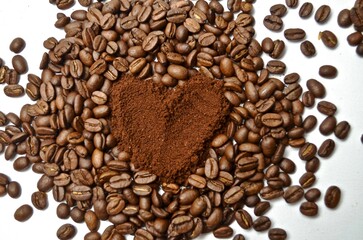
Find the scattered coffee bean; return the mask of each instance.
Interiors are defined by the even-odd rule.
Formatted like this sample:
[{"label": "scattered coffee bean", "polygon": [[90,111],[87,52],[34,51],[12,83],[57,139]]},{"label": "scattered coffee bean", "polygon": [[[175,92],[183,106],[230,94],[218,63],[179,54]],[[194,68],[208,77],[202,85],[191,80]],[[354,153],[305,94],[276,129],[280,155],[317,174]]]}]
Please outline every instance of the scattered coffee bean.
[{"label": "scattered coffee bean", "polygon": [[280,228],[271,228],[268,232],[268,236],[270,240],[285,240],[287,238],[287,234],[285,230]]},{"label": "scattered coffee bean", "polygon": [[319,127],[319,132],[325,136],[329,135],[329,134],[333,133],[336,126],[337,122],[336,118],[333,116],[327,116],[321,123]]},{"label": "scattered coffee bean", "polygon": [[333,116],[337,110],[337,107],[331,102],[323,100],[324,101],[320,101],[317,106],[317,110],[321,113],[328,116]]},{"label": "scattered coffee bean", "polygon": [[303,41],[300,45],[300,49],[304,56],[305,55],[307,57],[311,57],[315,55],[316,53],[316,49],[313,43],[308,40]]},{"label": "scattered coffee bean", "polygon": [[27,72],[28,70],[28,65],[26,59],[21,55],[15,55],[12,59],[12,65],[15,71],[19,74],[23,74]]},{"label": "scattered coffee bean", "polygon": [[325,78],[335,78],[337,76],[337,72],[338,72],[336,68],[337,67],[335,67],[331,65],[324,65],[319,68],[319,75]]},{"label": "scattered coffee bean", "polygon": [[339,187],[335,186],[330,186],[326,191],[325,195],[324,200],[325,205],[329,208],[331,208],[333,209],[337,207],[340,201],[341,195],[341,191]]},{"label": "scattered coffee bean", "polygon": [[321,194],[320,190],[316,188],[313,188],[309,189],[309,190],[305,192],[304,196],[307,201],[311,202],[315,202],[320,198]]},{"label": "scattered coffee bean", "polygon": [[286,15],[287,9],[285,5],[283,4],[276,4],[270,7],[270,14],[273,15],[280,17],[282,17]]},{"label": "scattered coffee bean", "polygon": [[316,22],[321,23],[325,23],[328,19],[330,15],[331,10],[330,6],[326,5],[322,5],[316,10],[314,18]]},{"label": "scattered coffee bean", "polygon": [[350,124],[346,121],[342,121],[338,123],[335,128],[334,131],[335,136],[340,139],[346,139],[347,135],[348,136],[350,129]]},{"label": "scattered coffee bean", "polygon": [[253,227],[256,231],[260,232],[261,231],[265,231],[269,229],[271,225],[271,221],[268,217],[264,216],[262,216],[258,217],[254,222],[253,220]]},{"label": "scattered coffee bean", "polygon": [[325,158],[331,156],[332,152],[333,152],[335,147],[335,143],[334,140],[330,139],[327,139],[323,141],[318,150],[318,155]]},{"label": "scattered coffee bean", "polygon": [[298,0],[285,0],[286,7],[287,6],[290,8],[296,8],[298,6],[299,2]]},{"label": "scattered coffee bean", "polygon": [[326,47],[333,49],[334,48],[338,45],[338,40],[335,34],[332,32],[328,30],[325,30],[319,33],[319,39],[321,39]]},{"label": "scattered coffee bean", "polygon": [[341,27],[346,28],[352,25],[352,22],[350,16],[350,10],[348,9],[344,9],[340,11],[337,18],[338,25]]},{"label": "scattered coffee bean", "polygon": [[318,205],[316,203],[312,202],[303,202],[300,206],[300,211],[303,215],[311,217],[316,216],[318,213]]},{"label": "scattered coffee bean", "polygon": [[77,231],[76,230],[75,226],[71,224],[67,223],[59,227],[56,234],[58,238],[58,239],[62,240],[66,240],[71,239],[75,236]]},{"label": "scattered coffee bean", "polygon": [[11,42],[9,47],[11,51],[15,53],[19,53],[25,48],[26,44],[26,42],[20,37],[16,37],[18,38],[14,38]]},{"label": "scattered coffee bean", "polygon": [[26,204],[24,204],[17,209],[14,214],[14,217],[17,221],[22,222],[27,221],[33,214],[33,209],[30,205]]},{"label": "scattered coffee bean", "polygon": [[295,41],[299,41],[304,39],[306,35],[305,31],[303,29],[299,28],[289,28],[284,31],[284,35],[287,40]]},{"label": "scattered coffee bean", "polygon": [[313,11],[313,4],[310,2],[306,2],[302,4],[299,10],[299,15],[300,17],[305,19],[306,18],[310,17]]},{"label": "scattered coffee bean", "polygon": [[279,16],[273,15],[268,15],[264,18],[263,22],[264,26],[268,29],[272,31],[277,31],[281,30],[283,26],[283,22],[281,18]]},{"label": "scattered coffee bean", "polygon": [[12,198],[16,198],[20,197],[22,191],[21,187],[19,183],[15,181],[12,181],[8,183],[7,190],[8,195]]}]

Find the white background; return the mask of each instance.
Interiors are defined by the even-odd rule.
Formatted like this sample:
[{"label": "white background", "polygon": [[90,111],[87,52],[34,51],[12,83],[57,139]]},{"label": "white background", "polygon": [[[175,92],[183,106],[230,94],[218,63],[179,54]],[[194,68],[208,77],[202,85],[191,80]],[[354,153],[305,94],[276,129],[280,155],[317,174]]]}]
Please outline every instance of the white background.
[{"label": "white background", "polygon": [[[273,221],[272,227],[281,227],[288,231],[289,239],[324,239],[328,240],[341,239],[362,239],[363,233],[363,202],[363,174],[363,148],[360,137],[363,132],[363,123],[362,92],[363,88],[362,69],[363,59],[356,56],[355,49],[349,46],[346,41],[346,36],[353,31],[352,27],[348,29],[340,29],[336,22],[339,11],[344,8],[352,8],[354,0],[345,0],[329,1],[315,0],[314,5],[314,12],[321,4],[332,4],[332,12],[328,23],[319,25],[314,21],[313,16],[306,20],[299,19],[298,9],[288,9],[288,13],[284,18],[285,29],[289,27],[297,27],[304,28],[307,33],[307,39],[314,43],[317,49],[317,56],[309,59],[302,56],[299,47],[299,43],[292,43],[285,40],[288,49],[283,59],[288,65],[286,73],[297,72],[301,75],[301,85],[306,89],[305,81],[311,78],[315,78],[322,81],[327,89],[326,99],[335,103],[338,108],[337,116],[338,121],[345,120],[349,121],[351,125],[351,131],[346,141],[341,141],[332,136],[328,136],[336,141],[336,149],[334,155],[328,159],[321,159],[321,167],[317,174],[317,181],[314,186],[320,188],[324,193],[329,185],[338,185],[342,190],[342,198],[339,207],[335,210],[327,209],[324,205],[322,196],[318,202],[319,208],[319,216],[311,219],[300,214],[298,208],[299,204],[288,205],[282,200],[272,201],[272,208],[267,214]],[[7,2],[0,7],[0,56],[10,67],[13,54],[8,47],[12,39],[19,36],[26,40],[27,45],[23,53],[29,64],[30,73],[40,74],[38,67],[42,54],[45,50],[42,45],[43,41],[48,37],[53,36],[59,39],[65,35],[53,26],[58,10],[55,6],[50,5],[47,1],[13,0]],[[56,239],[55,232],[61,224],[73,221],[57,219],[55,211],[57,205],[49,193],[50,204],[46,211],[35,210],[32,218],[23,224],[14,220],[13,215],[16,208],[25,203],[30,204],[30,194],[36,190],[36,183],[39,176],[30,171],[19,173],[13,170],[11,161],[6,161],[2,155],[0,159],[0,172],[6,173],[11,179],[20,182],[23,189],[21,197],[17,199],[12,199],[8,196],[0,198],[0,240],[34,239]],[[272,39],[284,39],[283,33],[273,33],[265,29],[262,23],[263,17],[269,13],[269,7],[276,3],[284,3],[284,1],[258,0],[255,5],[256,35],[258,41],[269,35]],[[3,86],[0,86],[0,110],[6,113],[11,111],[17,113],[23,104],[29,102],[27,97],[16,99],[6,97],[3,93]],[[339,39],[339,47],[334,50],[327,49],[318,38],[318,32],[327,29],[334,31]],[[339,73],[337,78],[328,80],[319,78],[318,67],[324,64],[332,64],[338,68]],[[287,156],[294,160],[298,168],[297,172],[293,176],[293,183],[297,185],[299,176],[304,172],[304,164],[297,156],[295,151],[289,151]],[[246,231],[233,224],[236,233],[241,232],[249,239],[267,239],[266,233],[259,234],[252,230]],[[325,138],[320,135],[316,129],[314,133],[307,134],[307,140],[319,145]],[[74,239],[82,239],[87,230],[84,224],[76,224],[79,233]],[[320,123],[324,116],[310,109],[305,112],[306,115],[316,113]],[[24,87],[26,83],[25,74],[21,79],[21,83]],[[208,235],[202,238],[211,240],[214,236]],[[109,224],[103,222],[102,229]],[[270,58],[264,54],[266,62]],[[73,10],[81,7],[75,6]]]}]

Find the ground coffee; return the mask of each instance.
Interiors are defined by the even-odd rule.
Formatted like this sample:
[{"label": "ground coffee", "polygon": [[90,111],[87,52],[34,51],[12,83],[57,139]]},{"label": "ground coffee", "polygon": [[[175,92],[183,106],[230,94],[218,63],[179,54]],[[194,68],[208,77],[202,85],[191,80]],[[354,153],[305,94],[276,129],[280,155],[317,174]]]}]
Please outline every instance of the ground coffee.
[{"label": "ground coffee", "polygon": [[223,83],[206,77],[200,74],[195,75],[182,86],[171,89],[156,84],[151,81],[140,80],[130,76],[125,76],[113,86],[110,104],[112,110],[111,125],[113,134],[118,138],[120,148],[130,152],[132,161],[136,168],[141,168],[149,171],[159,176],[162,181],[180,183],[192,173],[201,161],[201,156],[212,136],[223,126],[229,111],[229,104],[223,93]]}]

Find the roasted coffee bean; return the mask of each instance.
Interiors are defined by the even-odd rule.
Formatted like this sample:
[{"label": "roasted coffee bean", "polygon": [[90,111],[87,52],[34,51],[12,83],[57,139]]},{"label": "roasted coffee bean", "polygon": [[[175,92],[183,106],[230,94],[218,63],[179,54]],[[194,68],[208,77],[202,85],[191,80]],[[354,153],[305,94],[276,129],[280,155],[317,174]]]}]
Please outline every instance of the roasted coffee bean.
[{"label": "roasted coffee bean", "polygon": [[267,63],[266,67],[269,72],[273,74],[280,74],[284,73],[286,69],[286,64],[279,60],[271,60]]},{"label": "roasted coffee bean", "polygon": [[274,43],[272,39],[268,37],[267,37],[263,39],[261,43],[262,50],[266,53],[271,53],[273,51],[274,47]]},{"label": "roasted coffee bean", "polygon": [[6,185],[10,182],[10,178],[5,174],[4,173],[0,173],[0,185]]},{"label": "roasted coffee bean", "polygon": [[300,211],[303,215],[308,216],[310,217],[315,216],[318,214],[318,205],[316,203],[312,202],[303,202],[300,206]]},{"label": "roasted coffee bean", "polygon": [[25,48],[26,44],[26,43],[23,38],[19,37],[15,38],[11,41],[9,48],[12,52],[17,53],[19,53]]},{"label": "roasted coffee bean", "polygon": [[23,86],[16,84],[12,85],[6,85],[4,88],[4,92],[6,96],[11,97],[20,97],[24,95],[25,91],[23,87]]},{"label": "roasted coffee bean", "polygon": [[340,139],[346,139],[347,135],[349,134],[350,128],[350,124],[346,121],[342,121],[338,123],[335,128],[334,131],[335,136]]},{"label": "roasted coffee bean", "polygon": [[75,236],[77,231],[74,225],[67,223],[62,225],[58,228],[56,234],[58,238],[58,239],[62,240],[66,240],[71,239]]},{"label": "roasted coffee bean", "polygon": [[56,211],[57,217],[61,219],[65,219],[69,218],[70,214],[70,207],[65,203],[60,203],[57,207]]},{"label": "roasted coffee bean", "polygon": [[306,2],[302,4],[299,10],[299,16],[302,18],[306,18],[310,17],[313,11],[313,4],[310,2]]},{"label": "roasted coffee bean", "polygon": [[335,147],[335,143],[334,140],[330,139],[325,139],[327,140],[323,141],[318,150],[318,155],[321,157],[329,157],[333,152]]},{"label": "roasted coffee bean", "polygon": [[287,9],[285,5],[283,4],[276,4],[270,7],[270,14],[273,15],[280,17],[282,17],[286,15]]},{"label": "roasted coffee bean", "polygon": [[312,188],[307,191],[306,192],[304,195],[305,199],[310,202],[315,202],[320,198],[321,194],[320,190],[316,188]]},{"label": "roasted coffee bean", "polygon": [[303,122],[302,125],[305,131],[305,132],[309,132],[313,130],[315,127],[317,123],[317,118],[315,117],[316,116],[310,115],[306,117]]},{"label": "roasted coffee bean", "polygon": [[264,26],[268,29],[272,31],[279,31],[281,30],[283,26],[283,22],[281,18],[278,16],[272,15],[268,15],[264,18],[263,22]]},{"label": "roasted coffee bean", "polygon": [[307,172],[305,173],[300,177],[299,182],[302,188],[308,188],[312,186],[315,182],[316,178],[314,174],[311,172]]},{"label": "roasted coffee bean", "polygon": [[339,187],[335,186],[329,186],[325,193],[324,200],[325,205],[329,208],[331,208],[333,209],[337,207],[340,201],[341,195],[341,191]]},{"label": "roasted coffee bean", "polygon": [[352,25],[352,21],[350,17],[350,10],[348,9],[344,9],[340,11],[337,18],[338,25],[341,27],[346,28]]},{"label": "roasted coffee bean", "polygon": [[337,75],[337,70],[334,66],[330,65],[324,65],[319,68],[319,75],[325,78],[335,78]]},{"label": "roasted coffee bean", "polygon": [[22,171],[26,170],[30,167],[31,163],[27,157],[20,157],[16,159],[13,163],[13,168],[17,171]]},{"label": "roasted coffee bean", "polygon": [[71,8],[75,3],[75,0],[58,0],[60,1],[56,1],[56,5],[59,9],[64,10]]},{"label": "roasted coffee bean", "polygon": [[240,226],[240,227],[244,229],[248,229],[252,227],[253,223],[251,215],[245,210],[241,209],[240,209],[235,212],[235,217],[237,222]]},{"label": "roasted coffee bean", "polygon": [[257,216],[261,216],[265,214],[270,208],[271,207],[269,202],[267,201],[260,201],[262,202],[258,202],[255,206],[254,210],[254,214]]},{"label": "roasted coffee bean", "polygon": [[353,24],[354,28],[358,31],[362,31],[363,29],[362,12],[362,7],[353,7],[350,11],[350,18]]},{"label": "roasted coffee bean", "polygon": [[316,50],[314,44],[308,40],[303,41],[300,45],[300,49],[303,54],[307,57],[311,57],[315,55],[316,54]]},{"label": "roasted coffee bean", "polygon": [[285,230],[280,228],[271,228],[268,232],[268,236],[270,240],[285,240],[287,238],[287,234]]},{"label": "roasted coffee bean", "polygon": [[269,229],[271,225],[271,220],[267,217],[265,216],[261,216],[259,217],[255,220],[253,222],[253,226],[254,230],[259,231],[257,232],[264,231],[265,231]]},{"label": "roasted coffee bean", "polygon": [[319,98],[323,98],[325,96],[326,92],[324,85],[318,81],[314,79],[309,79],[306,83],[306,85],[309,90],[314,96],[314,97]]},{"label": "roasted coffee bean", "polygon": [[320,101],[317,106],[318,111],[323,114],[329,116],[333,116],[337,110],[337,107],[332,102],[326,101]]},{"label": "roasted coffee bean", "polygon": [[335,34],[332,32],[328,30],[326,30],[319,33],[319,39],[321,39],[326,47],[333,49],[334,48],[338,45],[338,40]]},{"label": "roasted coffee bean", "polygon": [[91,5],[92,1],[93,0],[78,0],[79,4],[84,7],[87,7]]},{"label": "roasted coffee bean", "polygon": [[325,135],[325,136],[330,134],[333,133],[336,126],[337,122],[336,118],[333,116],[328,116],[322,121],[319,127],[319,130],[321,134]]},{"label": "roasted coffee bean", "polygon": [[286,7],[287,6],[290,8],[296,8],[298,6],[299,2],[298,0],[285,0]]},{"label": "roasted coffee bean", "polygon": [[358,46],[356,48],[356,52],[358,56],[363,56],[363,43],[362,43],[358,44]]},{"label": "roasted coffee bean", "polygon": [[363,40],[363,35],[362,33],[357,31],[352,33],[347,36],[347,40],[348,44],[352,46],[356,46],[360,44]]},{"label": "roasted coffee bean", "polygon": [[47,208],[48,204],[48,198],[46,193],[45,192],[37,191],[38,192],[34,192],[31,196],[31,200],[34,207],[40,210],[43,210]]},{"label": "roasted coffee bean", "polygon": [[331,10],[330,6],[326,5],[322,5],[316,10],[314,18],[316,22],[321,23],[323,23],[327,21],[330,15]]},{"label": "roasted coffee bean", "polygon": [[193,229],[194,224],[192,218],[188,216],[182,215],[174,218],[171,222],[168,228],[168,235],[172,237],[174,237],[188,232]]},{"label": "roasted coffee bean", "polygon": [[299,152],[299,156],[301,160],[309,161],[310,160],[315,156],[317,152],[317,148],[315,144],[311,143],[305,143],[301,148],[300,146]]},{"label": "roasted coffee bean", "polygon": [[233,236],[233,229],[231,227],[227,226],[223,226],[218,228],[213,231],[213,235],[217,238],[229,238]]},{"label": "roasted coffee bean", "polygon": [[312,158],[311,160],[307,161],[305,167],[306,171],[316,173],[319,168],[320,164],[320,160],[316,157]]},{"label": "roasted coffee bean", "polygon": [[7,191],[8,195],[12,198],[16,198],[20,197],[22,191],[21,187],[19,183],[15,181],[12,181],[8,183],[7,187]]},{"label": "roasted coffee bean", "polygon": [[85,218],[85,222],[87,226],[90,231],[97,231],[99,227],[100,224],[100,220],[97,216],[94,211],[90,210],[86,210],[84,218]]},{"label": "roasted coffee bean", "polygon": [[245,238],[242,234],[238,234],[234,236],[233,239],[234,240],[245,240]]},{"label": "roasted coffee bean", "polygon": [[314,106],[315,102],[315,97],[312,92],[308,91],[307,91],[303,93],[302,97],[302,101],[304,105],[304,106],[309,107],[310,107]]},{"label": "roasted coffee bean", "polygon": [[33,209],[30,205],[26,204],[25,204],[16,209],[16,210],[14,214],[14,217],[17,221],[22,222],[27,221],[33,214]]},{"label": "roasted coffee bean", "polygon": [[304,30],[300,28],[289,28],[284,31],[284,35],[287,40],[296,41],[297,41],[301,40],[305,38],[306,34]]},{"label": "roasted coffee bean", "polygon": [[287,203],[293,203],[297,202],[304,196],[304,192],[303,188],[297,185],[295,185],[288,187],[284,192],[283,198],[284,198]]},{"label": "roasted coffee bean", "polygon": [[269,54],[272,58],[277,59],[281,57],[283,53],[285,48],[285,44],[283,40],[277,40],[273,41],[274,46],[272,52]]},{"label": "roasted coffee bean", "polygon": [[85,212],[81,210],[77,207],[73,207],[71,211],[70,212],[70,216],[74,222],[78,223],[82,223],[84,222],[84,218]]},{"label": "roasted coffee bean", "polygon": [[27,72],[28,70],[28,65],[26,59],[21,55],[15,55],[12,59],[12,65],[15,71],[19,74],[23,74]]}]

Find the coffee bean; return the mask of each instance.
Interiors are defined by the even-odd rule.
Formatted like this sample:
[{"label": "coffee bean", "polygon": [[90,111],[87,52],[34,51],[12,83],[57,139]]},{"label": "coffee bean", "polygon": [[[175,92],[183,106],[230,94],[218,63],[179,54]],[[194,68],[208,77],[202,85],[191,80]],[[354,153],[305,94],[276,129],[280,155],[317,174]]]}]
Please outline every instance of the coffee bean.
[{"label": "coffee bean", "polygon": [[328,101],[320,101],[317,106],[318,111],[323,114],[329,116],[333,116],[337,110],[337,107],[332,103]]},{"label": "coffee bean", "polygon": [[285,240],[287,238],[287,234],[285,230],[280,228],[271,228],[268,232],[268,236],[270,240]]},{"label": "coffee bean", "polygon": [[254,209],[254,214],[257,216],[261,216],[265,214],[270,208],[271,207],[269,202],[267,201],[262,201],[258,203],[257,203]]},{"label": "coffee bean", "polygon": [[33,209],[30,205],[26,204],[25,204],[16,209],[16,210],[14,214],[14,217],[17,221],[22,222],[27,221],[33,214]]},{"label": "coffee bean", "polygon": [[279,60],[271,60],[267,63],[266,67],[269,72],[273,74],[280,74],[284,73],[286,69],[286,64]]},{"label": "coffee bean", "polygon": [[240,226],[240,227],[244,229],[248,229],[252,227],[253,224],[251,215],[245,210],[241,209],[235,212],[235,217],[237,222]]},{"label": "coffee bean", "polygon": [[4,88],[4,92],[6,96],[11,97],[19,97],[23,96],[25,91],[23,87],[23,86],[16,84],[12,85],[6,85]]},{"label": "coffee bean", "polygon": [[285,0],[286,7],[287,6],[290,8],[296,8],[298,6],[299,2],[298,0]]},{"label": "coffee bean", "polygon": [[81,210],[77,207],[76,207],[72,208],[72,209],[70,213],[70,216],[74,222],[78,223],[82,223],[84,222],[84,218],[85,212]]},{"label": "coffee bean", "polygon": [[40,210],[43,210],[47,208],[48,204],[48,198],[46,193],[45,192],[37,191],[38,192],[34,192],[31,196],[31,200],[34,207]]},{"label": "coffee bean", "polygon": [[312,158],[311,160],[307,161],[305,167],[306,171],[315,173],[319,169],[320,163],[319,159],[316,157]]},{"label": "coffee bean", "polygon": [[284,31],[284,35],[287,40],[296,41],[297,41],[301,40],[305,38],[306,34],[304,30],[300,28],[289,28]]},{"label": "coffee bean", "polygon": [[233,229],[231,227],[227,226],[223,226],[218,228],[213,231],[213,235],[217,238],[229,238],[233,236]]},{"label": "coffee bean", "polygon": [[310,2],[306,2],[302,4],[299,10],[299,15],[300,17],[305,19],[306,18],[310,17],[313,11],[313,4]]},{"label": "coffee bean", "polygon": [[347,36],[347,41],[349,45],[354,46],[358,46],[363,40],[363,34],[360,32],[357,31],[352,33]]},{"label": "coffee bean", "polygon": [[319,98],[323,98],[325,95],[326,91],[324,85],[318,81],[314,79],[309,79],[306,84],[306,85],[309,90],[314,96],[314,97]]},{"label": "coffee bean", "polygon": [[272,52],[269,54],[272,58],[277,59],[281,57],[283,53],[285,48],[285,44],[284,41],[280,40],[277,40],[273,41],[273,43],[274,44]]},{"label": "coffee bean", "polygon": [[307,161],[311,160],[315,155],[317,152],[317,148],[315,144],[311,143],[305,143],[299,150],[299,155],[300,159]]},{"label": "coffee bean", "polygon": [[57,217],[61,219],[65,219],[69,218],[70,214],[70,207],[65,203],[60,203],[57,207],[56,211]]},{"label": "coffee bean", "polygon": [[318,214],[318,205],[316,203],[312,202],[303,202],[300,206],[300,211],[303,215],[308,216],[310,217],[315,216]]},{"label": "coffee bean", "polygon": [[28,70],[28,65],[26,59],[21,55],[15,55],[12,59],[12,65],[14,69],[17,73],[22,74],[26,73]]},{"label": "coffee bean", "polygon": [[329,157],[332,153],[333,152],[335,147],[335,143],[334,140],[330,139],[327,139],[323,141],[318,150],[318,155],[321,157]]},{"label": "coffee bean", "polygon": [[21,187],[19,183],[15,181],[12,181],[8,183],[7,189],[8,195],[12,198],[16,198],[20,197],[22,191]]},{"label": "coffee bean", "polygon": [[282,17],[286,15],[287,9],[285,5],[283,4],[276,4],[270,7],[270,14],[273,15],[280,17]]},{"label": "coffee bean", "polygon": [[356,48],[356,52],[358,56],[363,56],[363,43],[362,43],[358,44],[358,46]]},{"label": "coffee bean", "polygon": [[75,236],[77,231],[74,225],[68,223],[61,225],[58,229],[56,234],[58,238],[58,239],[63,240],[71,239]]},{"label": "coffee bean", "polygon": [[310,202],[315,202],[320,198],[321,194],[320,190],[316,188],[312,188],[307,191],[306,192],[304,195],[305,199]]},{"label": "coffee bean", "polygon": [[271,53],[273,51],[274,47],[274,43],[272,39],[268,37],[267,37],[263,39],[261,43],[262,50],[266,53]]},{"label": "coffee bean", "polygon": [[238,234],[234,236],[233,239],[234,240],[245,240],[245,238],[242,234]]},{"label": "coffee bean", "polygon": [[326,30],[319,33],[319,39],[321,39],[326,47],[330,48],[332,49],[336,47],[338,43],[338,40],[335,34],[332,32],[328,30]]},{"label": "coffee bean", "polygon": [[350,124],[346,121],[342,121],[338,123],[335,128],[334,131],[335,136],[340,139],[346,139],[347,135],[349,134],[350,128]]},{"label": "coffee bean", "polygon": [[300,45],[300,49],[303,54],[307,57],[311,57],[315,55],[316,54],[316,50],[314,44],[308,40],[303,41]]},{"label": "coffee bean", "polygon": [[330,65],[324,65],[319,68],[319,75],[326,78],[335,78],[337,75],[337,70],[334,66]]},{"label": "coffee bean", "polygon": [[346,28],[352,25],[352,22],[350,16],[350,10],[348,9],[342,9],[339,13],[337,19],[338,25],[341,27]]},{"label": "coffee bean", "polygon": [[331,208],[333,209],[337,207],[340,201],[341,195],[341,191],[339,187],[335,186],[330,186],[326,191],[325,195],[324,200],[325,205],[329,208]]},{"label": "coffee bean", "polygon": [[26,46],[26,42],[20,37],[16,37],[18,38],[14,38],[11,42],[9,48],[12,52],[16,53],[20,53],[25,47]]},{"label": "coffee bean", "polygon": [[319,130],[321,134],[325,135],[325,136],[330,134],[333,133],[336,126],[337,121],[335,117],[333,116],[328,116],[322,121],[319,127]]},{"label": "coffee bean", "polygon": [[362,12],[362,8],[353,7],[350,11],[350,18],[353,24],[354,28],[358,31],[362,31],[363,29],[363,24],[362,17],[363,13]]},{"label": "coffee bean", "polygon": [[308,188],[312,186],[315,182],[316,178],[314,174],[311,172],[307,172],[305,173],[300,177],[299,182],[302,188]]},{"label": "coffee bean", "polygon": [[323,5],[319,7],[315,13],[315,14],[314,18],[316,22],[321,23],[325,23],[328,19],[330,15],[331,10],[330,6],[326,5]]},{"label": "coffee bean", "polygon": [[304,192],[303,188],[297,185],[295,185],[288,187],[285,191],[283,197],[287,203],[293,203],[297,202],[303,197],[304,193]]},{"label": "coffee bean", "polygon": [[253,222],[253,226],[254,230],[259,231],[257,232],[264,231],[265,231],[269,229],[271,225],[271,220],[267,217],[265,216],[261,216],[259,217],[255,220]]},{"label": "coffee bean", "polygon": [[278,16],[272,15],[268,15],[264,18],[263,22],[264,26],[268,29],[272,31],[279,31],[281,30],[283,26],[283,22],[281,18]]}]

